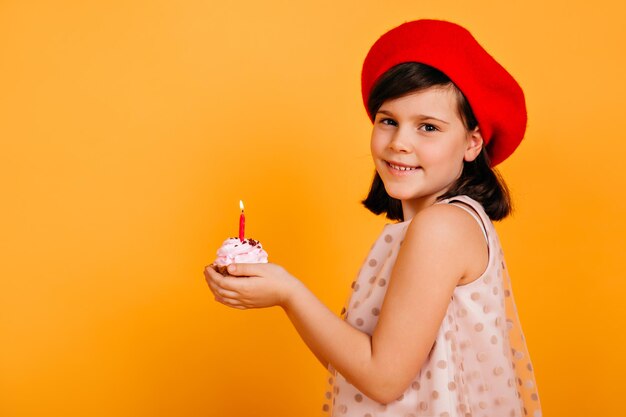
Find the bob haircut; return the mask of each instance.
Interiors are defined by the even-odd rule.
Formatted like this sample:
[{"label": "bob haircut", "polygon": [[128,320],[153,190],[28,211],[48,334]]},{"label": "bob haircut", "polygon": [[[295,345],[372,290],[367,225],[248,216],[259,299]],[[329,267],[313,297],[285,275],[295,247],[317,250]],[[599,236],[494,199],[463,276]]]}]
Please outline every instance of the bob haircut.
[{"label": "bob haircut", "polygon": [[[367,103],[370,114],[375,115],[384,101],[397,98],[432,87],[451,87],[456,94],[459,114],[468,132],[479,126],[467,99],[454,83],[442,72],[430,66],[415,62],[409,62],[396,65],[383,74],[373,87]],[[451,186],[447,192],[437,198],[438,201],[460,195],[465,195],[477,201],[482,205],[490,219],[495,221],[503,219],[512,212],[512,206],[509,191],[504,181],[498,172],[490,166],[489,156],[484,146],[475,160],[470,162],[464,161],[461,175]],[[376,214],[385,213],[388,219],[403,221],[404,217],[400,200],[390,197],[387,193],[381,178],[376,171],[368,196],[362,201],[366,208]]]}]

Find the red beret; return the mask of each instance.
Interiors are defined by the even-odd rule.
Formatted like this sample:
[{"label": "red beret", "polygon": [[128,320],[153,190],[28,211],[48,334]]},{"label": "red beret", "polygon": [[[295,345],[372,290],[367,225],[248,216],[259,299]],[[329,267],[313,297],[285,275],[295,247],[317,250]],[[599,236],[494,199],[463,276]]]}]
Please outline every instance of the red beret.
[{"label": "red beret", "polygon": [[[419,62],[433,67],[446,74],[462,92],[468,101],[478,122],[493,167],[506,159],[519,145],[524,135],[527,119],[524,96],[521,87],[513,78],[474,38],[467,29],[453,23],[436,20],[418,20],[405,23],[389,31],[379,38],[371,48],[364,62],[362,72],[362,96],[367,111],[367,102],[373,86],[380,76],[395,65],[407,62]],[[372,122],[376,115],[368,114]]]}]

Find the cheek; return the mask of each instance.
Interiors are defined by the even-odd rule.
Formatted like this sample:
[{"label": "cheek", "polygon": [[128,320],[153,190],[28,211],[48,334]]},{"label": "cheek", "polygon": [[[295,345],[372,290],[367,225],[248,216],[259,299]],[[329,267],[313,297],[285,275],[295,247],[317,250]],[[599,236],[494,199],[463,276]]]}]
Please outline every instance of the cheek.
[{"label": "cheek", "polygon": [[426,160],[431,163],[438,164],[451,165],[462,164],[464,157],[464,148],[459,146],[455,143],[437,144],[433,143],[429,144],[428,149],[424,148],[424,152],[422,152],[422,160]]},{"label": "cheek", "polygon": [[433,164],[438,165],[444,162],[449,161],[452,155],[451,150],[449,146],[442,146],[442,144],[432,142],[434,143],[428,143],[423,145],[421,151],[419,154],[420,160],[425,164]]},{"label": "cheek", "polygon": [[370,141],[370,148],[372,155],[373,156],[381,155],[380,154],[383,150],[385,146],[382,136],[374,131],[371,136]]}]

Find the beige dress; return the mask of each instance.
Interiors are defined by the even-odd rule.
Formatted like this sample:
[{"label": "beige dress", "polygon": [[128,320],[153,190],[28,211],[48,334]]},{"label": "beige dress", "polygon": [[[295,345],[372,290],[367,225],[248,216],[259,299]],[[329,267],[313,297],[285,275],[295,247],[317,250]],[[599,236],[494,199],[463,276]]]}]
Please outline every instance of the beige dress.
[{"label": "beige dress", "polygon": [[[449,417],[503,417],[524,416],[541,417],[541,410],[533,370],[520,326],[501,246],[493,225],[480,204],[466,196],[458,196],[438,203],[453,203],[466,210],[480,223],[488,242],[489,254],[488,267],[480,277],[471,283],[456,287],[432,349],[418,374],[398,399],[384,406],[363,394],[330,366],[329,387],[322,410],[335,417],[409,417],[426,416]],[[342,312],[344,319],[354,327],[371,335],[375,329],[393,266],[410,221],[386,225],[371,250],[353,285],[349,302]]]}]

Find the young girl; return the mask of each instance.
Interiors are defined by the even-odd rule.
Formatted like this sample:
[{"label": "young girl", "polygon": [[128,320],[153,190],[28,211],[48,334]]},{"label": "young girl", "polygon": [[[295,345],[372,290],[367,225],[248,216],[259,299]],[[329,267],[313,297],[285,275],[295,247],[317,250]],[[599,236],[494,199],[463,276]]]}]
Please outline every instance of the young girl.
[{"label": "young girl", "polygon": [[386,33],[374,44],[364,62],[362,74],[362,96],[373,125],[371,148],[376,174],[369,194],[363,203],[370,211],[400,222],[387,225],[372,248],[353,286],[352,296],[338,319],[302,283],[275,264],[233,264],[225,277],[208,266],[204,275],[217,301],[237,309],[281,306],[309,348],[331,372],[324,410],[335,416],[375,417],[382,416],[535,416],[541,415],[533,371],[521,330],[500,243],[491,220],[500,220],[511,212],[508,191],[492,167],[507,158],[521,142],[527,122],[523,92],[513,78],[460,26],[444,21],[422,20],[406,23]]}]

